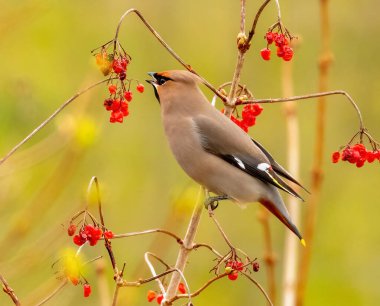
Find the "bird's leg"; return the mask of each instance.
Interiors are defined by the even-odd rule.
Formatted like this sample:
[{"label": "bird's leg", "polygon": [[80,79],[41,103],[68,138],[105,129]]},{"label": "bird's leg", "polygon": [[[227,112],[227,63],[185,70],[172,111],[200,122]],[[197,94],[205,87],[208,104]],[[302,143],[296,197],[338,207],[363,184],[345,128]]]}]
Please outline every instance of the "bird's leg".
[{"label": "bird's leg", "polygon": [[219,201],[224,200],[226,200],[230,198],[226,195],[214,196],[213,197],[208,195],[210,194],[207,193],[207,197],[205,200],[204,204],[205,208],[209,210],[209,212],[214,210],[218,207],[219,203]]}]

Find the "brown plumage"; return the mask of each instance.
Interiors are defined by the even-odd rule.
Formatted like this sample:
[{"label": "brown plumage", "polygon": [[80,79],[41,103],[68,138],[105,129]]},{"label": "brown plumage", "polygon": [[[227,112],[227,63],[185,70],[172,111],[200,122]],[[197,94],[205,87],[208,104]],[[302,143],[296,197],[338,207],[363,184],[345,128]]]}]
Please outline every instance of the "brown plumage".
[{"label": "brown plumage", "polygon": [[279,177],[281,176],[301,186],[291,175],[282,168],[262,146],[252,139],[235,124],[211,105],[198,87],[199,77],[187,71],[172,70],[159,73],[151,73],[153,80],[147,81],[153,85],[156,96],[161,106],[161,113],[164,129],[171,149],[178,163],[189,176],[215,194],[225,196],[241,204],[253,202],[260,202],[301,239],[302,238],[296,226],[291,222],[290,217],[277,188],[281,189],[301,199],[299,195]]}]

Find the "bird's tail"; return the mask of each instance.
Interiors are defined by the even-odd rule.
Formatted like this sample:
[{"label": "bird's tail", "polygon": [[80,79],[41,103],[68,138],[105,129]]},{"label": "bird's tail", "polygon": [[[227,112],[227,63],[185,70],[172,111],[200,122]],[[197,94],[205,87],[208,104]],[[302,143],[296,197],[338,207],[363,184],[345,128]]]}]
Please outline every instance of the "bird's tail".
[{"label": "bird's tail", "polygon": [[304,246],[305,242],[297,227],[292,223],[290,216],[283,202],[279,196],[278,201],[275,202],[270,200],[264,199],[260,199],[259,202],[263,205],[273,214],[285,225],[295,234],[296,234]]}]

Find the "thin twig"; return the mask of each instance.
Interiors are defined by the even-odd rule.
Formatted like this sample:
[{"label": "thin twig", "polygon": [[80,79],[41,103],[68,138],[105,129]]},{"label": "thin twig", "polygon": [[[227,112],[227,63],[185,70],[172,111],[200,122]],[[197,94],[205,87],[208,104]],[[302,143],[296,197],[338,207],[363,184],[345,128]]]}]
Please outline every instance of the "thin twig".
[{"label": "thin twig", "polygon": [[265,247],[264,255],[264,259],[266,266],[267,275],[267,279],[269,291],[269,295],[272,301],[276,301],[276,294],[275,259],[275,255],[273,250],[271,233],[270,229],[269,218],[270,215],[268,210],[264,207],[260,207],[259,218],[262,225],[264,237],[264,249]]},{"label": "thin twig", "polygon": [[355,102],[352,98],[346,91],[340,90],[336,90],[332,91],[328,91],[310,94],[304,95],[295,96],[283,98],[275,98],[259,99],[245,100],[240,103],[236,105],[243,104],[248,104],[257,103],[266,104],[279,103],[293,101],[304,100],[308,99],[328,96],[333,95],[344,95],[355,109],[356,113],[357,113],[360,125],[360,130],[365,129],[361,112],[359,108]]},{"label": "thin twig", "polygon": [[211,217],[213,221],[216,225],[219,231],[222,235],[224,239],[227,244],[231,249],[231,250],[235,250],[236,249],[229,240],[223,229],[220,224],[214,216],[213,212],[211,215],[210,213],[210,217]]},{"label": "thin twig", "polygon": [[60,292],[68,282],[67,278],[65,278],[65,279],[54,291],[41,301],[40,302],[35,305],[38,306],[39,306],[44,304],[50,300]]},{"label": "thin twig", "polygon": [[169,45],[165,41],[154,28],[150,25],[139,11],[135,8],[131,8],[124,13],[121,17],[116,30],[114,41],[115,44],[118,39],[119,31],[122,23],[125,18],[131,13],[135,13],[149,30],[156,38],[165,49],[185,68],[199,77],[206,86],[224,102],[226,98],[219,93],[210,83],[196,72],[190,65],[185,63]]},{"label": "thin twig", "polygon": [[249,275],[246,273],[242,271],[239,272],[242,274],[253,283],[257,286],[257,288],[261,291],[268,302],[271,306],[273,306],[273,304],[271,300],[266,292],[262,286],[255,280]]},{"label": "thin twig", "polygon": [[113,238],[114,239],[122,238],[126,238],[143,235],[154,233],[162,233],[171,237],[175,239],[178,244],[183,245],[183,240],[178,236],[173,233],[166,230],[160,229],[149,229],[151,230],[147,230],[138,232],[133,232],[121,234],[115,234]]},{"label": "thin twig", "polygon": [[80,91],[74,95],[69,99],[65,102],[57,109],[46,119],[37,127],[21,141],[8,152],[4,157],[0,159],[0,165],[2,164],[10,157],[23,145],[28,141],[51,121],[66,107],[72,102],[80,96],[95,87],[101,84],[109,81],[109,79],[105,79],[105,80],[100,81],[93,84],[83,90]]},{"label": "thin twig", "polygon": [[266,0],[261,6],[258,11],[254,19],[251,30],[249,32],[247,39],[247,43],[250,43],[255,33],[256,28],[259,18],[261,15],[261,14],[267,5],[271,0]]},{"label": "thin twig", "polygon": [[17,296],[14,291],[9,285],[8,283],[2,275],[0,275],[0,280],[2,284],[3,290],[12,300],[15,305],[17,306],[21,306],[21,304]]},{"label": "thin twig", "polygon": [[[230,273],[223,273],[209,280],[200,288],[194,292],[190,294],[190,298],[191,297],[195,297],[197,296],[208,287],[213,283],[218,280],[228,275]],[[166,302],[171,303],[179,299],[185,298],[188,298],[189,296],[188,294],[180,294],[175,296]]]},{"label": "thin twig", "polygon": [[207,248],[208,249],[218,257],[220,258],[223,257],[221,254],[212,247],[211,246],[206,244],[198,243],[199,244],[194,244],[193,249],[197,249],[201,247]]}]

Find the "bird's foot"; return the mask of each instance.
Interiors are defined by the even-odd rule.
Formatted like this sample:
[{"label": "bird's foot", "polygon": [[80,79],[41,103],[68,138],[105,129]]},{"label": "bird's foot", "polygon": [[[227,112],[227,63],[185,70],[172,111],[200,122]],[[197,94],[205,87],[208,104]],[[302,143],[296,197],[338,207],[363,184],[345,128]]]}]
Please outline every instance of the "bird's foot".
[{"label": "bird's foot", "polygon": [[205,200],[204,204],[205,208],[209,210],[210,213],[218,207],[220,199],[221,200],[225,200],[230,198],[226,195],[222,195],[220,196],[209,197]]}]

